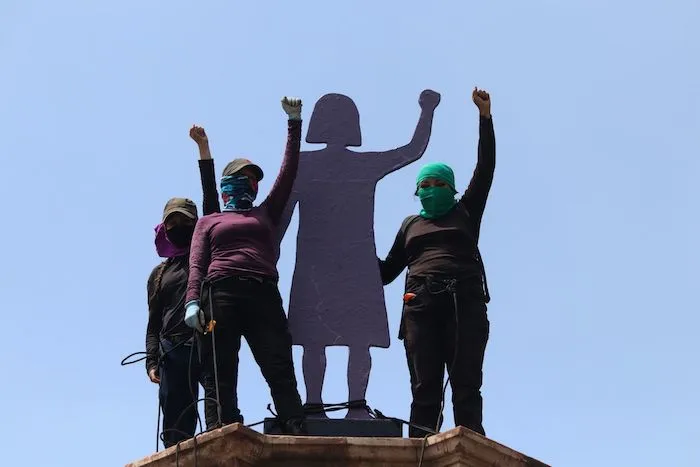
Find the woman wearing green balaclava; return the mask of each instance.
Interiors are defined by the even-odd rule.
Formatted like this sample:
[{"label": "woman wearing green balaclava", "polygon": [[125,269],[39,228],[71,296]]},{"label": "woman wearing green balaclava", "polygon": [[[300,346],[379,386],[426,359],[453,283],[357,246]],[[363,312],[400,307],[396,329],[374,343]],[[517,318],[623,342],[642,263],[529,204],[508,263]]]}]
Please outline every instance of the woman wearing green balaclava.
[{"label": "woman wearing green balaclava", "polygon": [[[483,434],[481,385],[483,361],[489,330],[486,305],[489,297],[483,265],[478,247],[480,226],[495,168],[495,139],[491,115],[491,101],[488,93],[475,88],[471,96],[480,114],[478,161],[471,181],[464,195],[458,200],[454,174],[450,167],[442,163],[424,165],[417,176],[415,192],[422,204],[421,213],[406,218],[386,259],[379,261],[383,284],[389,284],[408,266],[400,336],[404,341],[411,380],[412,400],[410,421],[415,425],[439,431],[442,422],[441,405],[443,394],[444,369],[447,365],[452,391],[455,424]],[[421,437],[430,433],[413,425],[409,430],[410,437]]]}]

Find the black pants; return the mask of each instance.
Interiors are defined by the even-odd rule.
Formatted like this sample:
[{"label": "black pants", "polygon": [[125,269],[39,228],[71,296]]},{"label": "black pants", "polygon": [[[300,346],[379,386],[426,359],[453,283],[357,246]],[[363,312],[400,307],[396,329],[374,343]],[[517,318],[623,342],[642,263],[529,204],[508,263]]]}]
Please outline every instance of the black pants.
[{"label": "black pants", "polygon": [[[237,385],[238,353],[240,349],[241,336],[245,337],[271,391],[272,398],[279,417],[283,421],[303,418],[303,409],[297,386],[292,357],[292,343],[277,284],[245,278],[227,278],[215,282],[211,287],[209,295],[206,285],[202,302],[206,314],[210,312],[209,303],[213,304],[212,313],[216,322],[214,339],[216,343],[217,365],[223,424],[240,421],[236,389]],[[211,335],[201,336],[201,350],[203,354],[203,378],[205,390],[209,393],[215,390]],[[215,426],[218,418],[215,404],[205,404],[207,427]]]},{"label": "black pants", "polygon": [[[192,342],[182,342],[187,338],[179,340],[161,339],[161,351],[162,357],[159,372],[160,379],[159,396],[163,417],[163,440],[166,448],[174,445],[181,441],[194,436],[197,420],[197,408],[193,402],[198,399],[200,376],[197,351],[192,346]],[[194,352],[191,358],[192,365],[190,367],[190,353],[192,349]]]},{"label": "black pants", "polygon": [[[489,333],[489,324],[483,290],[479,281],[471,280],[457,283],[458,312],[456,321],[453,294],[445,290],[444,282],[421,278],[408,277],[406,291],[415,294],[414,298],[405,303],[401,327],[411,380],[412,397],[410,422],[433,429],[437,426],[444,381],[444,371],[446,366],[450,376],[455,424],[485,435],[482,423],[482,398],[481,393],[483,360]],[[410,427],[409,437],[421,437],[428,434],[422,430]]]}]

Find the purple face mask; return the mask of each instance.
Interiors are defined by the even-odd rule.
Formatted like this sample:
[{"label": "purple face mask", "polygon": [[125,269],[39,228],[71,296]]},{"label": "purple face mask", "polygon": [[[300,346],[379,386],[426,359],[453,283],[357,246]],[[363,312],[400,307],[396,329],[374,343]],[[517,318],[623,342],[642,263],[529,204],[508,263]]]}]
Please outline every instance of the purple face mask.
[{"label": "purple face mask", "polygon": [[189,250],[189,247],[177,247],[167,238],[165,225],[162,223],[155,227],[155,234],[156,232],[155,243],[157,253],[160,257],[169,258],[187,255]]}]

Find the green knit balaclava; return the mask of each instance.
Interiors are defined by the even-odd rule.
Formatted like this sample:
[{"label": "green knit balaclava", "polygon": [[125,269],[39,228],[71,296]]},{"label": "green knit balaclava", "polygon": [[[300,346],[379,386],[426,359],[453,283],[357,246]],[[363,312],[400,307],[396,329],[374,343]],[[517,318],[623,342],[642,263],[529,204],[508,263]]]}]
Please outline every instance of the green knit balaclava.
[{"label": "green knit balaclava", "polygon": [[[446,214],[455,206],[456,202],[454,196],[457,192],[455,186],[454,172],[449,166],[443,163],[432,163],[424,166],[420,171],[417,177],[416,182],[417,189],[416,193],[419,197],[423,208],[420,213],[421,217],[428,219],[434,219],[442,216]],[[438,186],[420,187],[421,182],[430,178],[440,180],[446,183],[447,186]]]}]

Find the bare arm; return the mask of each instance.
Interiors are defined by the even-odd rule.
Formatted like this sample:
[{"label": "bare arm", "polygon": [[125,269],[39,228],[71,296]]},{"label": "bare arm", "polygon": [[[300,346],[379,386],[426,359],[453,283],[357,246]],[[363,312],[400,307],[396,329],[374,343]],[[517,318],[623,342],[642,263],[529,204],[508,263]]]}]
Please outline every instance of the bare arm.
[{"label": "bare arm", "polygon": [[290,120],[288,122],[288,133],[285,153],[281,168],[277,178],[267,197],[261,205],[265,207],[273,225],[277,226],[281,219],[285,208],[290,198],[298,169],[300,148],[301,132],[302,123],[301,120]]},{"label": "bare arm", "polygon": [[194,231],[190,249],[189,264],[189,274],[185,304],[200,299],[200,292],[202,283],[206,277],[209,268],[211,251],[210,250],[209,222],[210,218],[205,217],[198,220]]},{"label": "bare arm", "polygon": [[421,93],[419,101],[420,106],[422,110],[415,130],[411,141],[407,144],[401,147],[375,155],[381,160],[380,165],[380,170],[383,176],[399,169],[419,159],[424,153],[427,148],[431,135],[434,112],[440,100],[440,94],[430,90],[426,90]]}]

